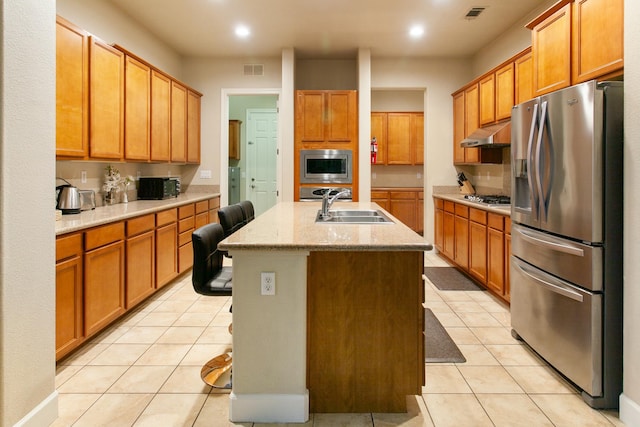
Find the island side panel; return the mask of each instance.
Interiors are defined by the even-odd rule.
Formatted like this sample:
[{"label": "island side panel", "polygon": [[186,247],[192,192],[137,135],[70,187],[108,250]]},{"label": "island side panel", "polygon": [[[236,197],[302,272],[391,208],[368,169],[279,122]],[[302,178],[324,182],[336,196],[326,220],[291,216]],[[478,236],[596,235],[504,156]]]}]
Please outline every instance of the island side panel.
[{"label": "island side panel", "polygon": [[308,314],[307,339],[307,386],[310,391],[310,412],[406,412],[406,396],[420,394],[424,379],[424,319],[423,252],[359,252],[310,252],[307,272]]}]

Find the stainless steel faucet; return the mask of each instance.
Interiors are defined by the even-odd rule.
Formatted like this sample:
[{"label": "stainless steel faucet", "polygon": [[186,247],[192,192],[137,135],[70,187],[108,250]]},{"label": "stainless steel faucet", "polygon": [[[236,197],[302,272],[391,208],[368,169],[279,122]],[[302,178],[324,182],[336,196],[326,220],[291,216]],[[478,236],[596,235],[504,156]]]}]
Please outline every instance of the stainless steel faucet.
[{"label": "stainless steel faucet", "polygon": [[351,190],[346,188],[342,188],[337,194],[330,198],[331,189],[327,189],[323,194],[322,203],[322,208],[320,216],[323,220],[327,220],[331,218],[331,214],[329,210],[334,202],[343,195],[350,194]]}]

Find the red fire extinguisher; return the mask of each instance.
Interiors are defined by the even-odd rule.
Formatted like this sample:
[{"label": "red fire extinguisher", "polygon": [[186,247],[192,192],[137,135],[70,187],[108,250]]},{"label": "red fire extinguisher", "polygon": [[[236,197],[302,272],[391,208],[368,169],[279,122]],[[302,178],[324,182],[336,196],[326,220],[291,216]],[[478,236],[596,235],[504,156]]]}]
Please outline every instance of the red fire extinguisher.
[{"label": "red fire extinguisher", "polygon": [[377,160],[378,145],[376,137],[374,136],[371,141],[371,147],[370,145],[371,155],[371,164],[376,164]]}]

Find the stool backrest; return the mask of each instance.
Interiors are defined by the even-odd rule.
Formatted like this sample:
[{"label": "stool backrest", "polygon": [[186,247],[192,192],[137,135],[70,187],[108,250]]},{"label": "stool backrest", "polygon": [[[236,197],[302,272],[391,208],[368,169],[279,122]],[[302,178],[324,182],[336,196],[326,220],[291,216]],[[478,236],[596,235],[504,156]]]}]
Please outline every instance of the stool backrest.
[{"label": "stool backrest", "polygon": [[192,233],[193,255],[194,255],[192,275],[192,283],[195,291],[201,294],[209,295],[207,284],[218,273],[222,270],[223,264],[223,253],[217,249],[218,243],[224,239],[224,234],[222,226],[216,223],[211,223],[199,228]]},{"label": "stool backrest", "polygon": [[249,222],[253,220],[255,217],[254,207],[251,201],[249,200],[245,200],[238,203],[242,209],[243,217],[245,225]]},{"label": "stool backrest", "polygon": [[232,234],[243,226],[244,224],[242,209],[237,203],[232,205],[226,206],[219,209],[218,212],[220,223],[224,231],[224,236],[227,237]]}]

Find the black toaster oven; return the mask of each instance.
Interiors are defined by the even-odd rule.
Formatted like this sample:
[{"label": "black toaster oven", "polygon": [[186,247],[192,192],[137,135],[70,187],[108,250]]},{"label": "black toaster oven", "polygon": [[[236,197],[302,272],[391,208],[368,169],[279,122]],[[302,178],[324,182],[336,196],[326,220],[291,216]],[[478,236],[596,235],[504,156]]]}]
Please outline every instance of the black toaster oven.
[{"label": "black toaster oven", "polygon": [[138,200],[159,200],[177,197],[180,193],[180,182],[179,178],[163,177],[139,177],[137,196]]}]

